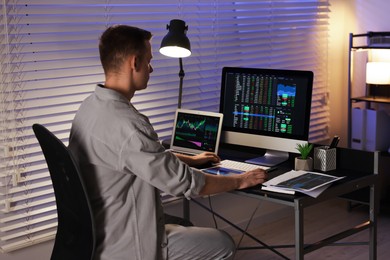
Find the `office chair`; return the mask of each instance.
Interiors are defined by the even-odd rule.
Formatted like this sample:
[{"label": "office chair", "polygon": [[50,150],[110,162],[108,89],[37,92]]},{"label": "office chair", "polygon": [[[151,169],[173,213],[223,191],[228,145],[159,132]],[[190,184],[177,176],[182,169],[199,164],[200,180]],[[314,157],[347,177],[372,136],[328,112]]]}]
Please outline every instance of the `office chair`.
[{"label": "office chair", "polygon": [[56,200],[58,219],[58,226],[54,245],[50,260],[59,260],[80,259],[85,260],[93,258],[95,250],[95,230],[93,217],[89,200],[87,196],[85,187],[77,165],[74,161],[67,147],[53,134],[43,126],[35,123],[32,127],[36,137],[38,140],[46,160],[52,181]]}]

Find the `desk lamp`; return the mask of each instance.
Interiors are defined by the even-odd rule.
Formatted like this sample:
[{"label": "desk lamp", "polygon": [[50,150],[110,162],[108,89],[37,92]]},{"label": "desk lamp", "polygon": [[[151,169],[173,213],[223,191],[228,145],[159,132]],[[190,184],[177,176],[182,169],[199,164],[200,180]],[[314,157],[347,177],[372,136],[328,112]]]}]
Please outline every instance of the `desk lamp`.
[{"label": "desk lamp", "polygon": [[191,51],[190,42],[186,34],[188,28],[182,20],[175,19],[170,21],[170,23],[167,27],[168,33],[163,39],[160,46],[160,53],[166,56],[175,58],[179,58],[179,63],[180,67],[179,74],[180,82],[179,89],[178,104],[178,108],[181,108],[182,93],[183,83],[183,79],[185,75],[183,68],[182,58],[187,57],[191,55]]},{"label": "desk lamp", "polygon": [[[369,84],[376,85],[374,86],[381,85],[390,85],[390,62],[368,62],[366,68],[366,83]],[[377,93],[373,93],[373,97],[375,100],[375,94]]]}]

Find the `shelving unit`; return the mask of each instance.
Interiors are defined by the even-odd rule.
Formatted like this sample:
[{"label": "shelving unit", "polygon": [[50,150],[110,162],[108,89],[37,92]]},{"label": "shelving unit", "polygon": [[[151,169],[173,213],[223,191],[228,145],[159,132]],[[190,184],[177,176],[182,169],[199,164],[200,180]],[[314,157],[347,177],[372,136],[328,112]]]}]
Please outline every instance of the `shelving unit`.
[{"label": "shelving unit", "polygon": [[[365,73],[366,66],[369,56],[369,51],[377,49],[388,49],[390,52],[390,32],[369,32],[365,34],[350,34],[349,37],[348,86],[348,147],[351,148],[352,144],[352,111],[354,107],[371,108],[375,105],[376,106],[386,107],[386,111],[390,105],[390,85],[383,85],[378,89],[374,89],[379,86],[372,86],[362,81],[362,77],[358,83],[353,81],[353,73],[356,73],[354,78],[356,81],[356,75],[360,76]],[[381,208],[385,211],[390,211],[389,206],[386,206],[388,203],[390,195],[387,191],[390,186],[390,155],[386,150],[379,153],[378,165],[379,181],[380,185],[378,194],[381,199]],[[360,194],[351,194],[350,200],[359,204],[366,204],[368,201],[368,189]],[[360,86],[365,88],[360,90],[360,94],[365,91],[365,95],[353,95],[353,92],[357,92],[355,88]],[[356,57],[359,51],[366,51],[365,56],[358,58]],[[361,71],[354,71],[355,68]],[[367,59],[364,61],[359,59]]]},{"label": "shelving unit", "polygon": [[[374,87],[367,84],[365,87],[366,92],[364,96],[352,96],[352,92],[354,87],[352,83],[353,64],[352,63],[353,58],[356,53],[361,50],[386,49],[390,49],[390,32],[370,32],[363,34],[349,34],[349,49],[348,72],[348,147],[351,148],[352,117],[352,111],[354,104],[365,102],[365,108],[371,108],[372,103],[385,104],[390,104],[390,86],[378,86]],[[365,43],[361,44],[362,40],[365,40]]]}]

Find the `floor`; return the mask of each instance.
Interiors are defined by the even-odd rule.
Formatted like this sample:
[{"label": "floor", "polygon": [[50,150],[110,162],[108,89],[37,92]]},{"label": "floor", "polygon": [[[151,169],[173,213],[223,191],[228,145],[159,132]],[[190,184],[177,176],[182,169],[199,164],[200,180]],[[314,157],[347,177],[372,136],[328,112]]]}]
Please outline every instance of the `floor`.
[{"label": "floor", "polygon": [[[335,232],[355,226],[365,219],[368,213],[368,208],[364,205],[348,211],[348,203],[344,200],[337,199],[310,207],[305,210],[305,243],[312,243],[331,235],[331,232]],[[288,215],[280,219],[265,226],[257,226],[253,222],[248,228],[248,232],[269,245],[291,245],[294,241],[294,221],[292,217]],[[350,246],[338,245],[325,247],[305,255],[305,259],[329,259],[336,260],[340,259],[357,260],[369,259],[368,245],[358,245]],[[377,240],[378,244],[377,251],[377,259],[381,260],[390,259],[390,214],[387,212],[380,212],[378,220],[378,235]],[[255,260],[259,259],[274,260],[283,258],[266,249],[258,250],[239,250],[236,255],[235,260]],[[242,237],[238,232],[232,235],[236,242],[243,246],[252,246],[257,244],[253,240],[247,237]],[[368,230],[366,230],[340,242],[360,242],[368,240]],[[290,259],[295,259],[294,248],[280,249],[278,250]]]}]

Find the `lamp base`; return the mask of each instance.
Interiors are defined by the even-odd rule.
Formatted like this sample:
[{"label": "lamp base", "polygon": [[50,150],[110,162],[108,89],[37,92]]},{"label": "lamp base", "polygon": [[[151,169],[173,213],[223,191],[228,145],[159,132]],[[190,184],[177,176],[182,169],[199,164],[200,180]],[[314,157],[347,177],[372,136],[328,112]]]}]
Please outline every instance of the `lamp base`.
[{"label": "lamp base", "polygon": [[368,87],[368,96],[375,98],[381,98],[383,97],[390,98],[390,85],[376,85],[370,84]]}]

